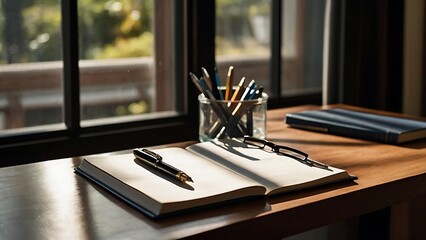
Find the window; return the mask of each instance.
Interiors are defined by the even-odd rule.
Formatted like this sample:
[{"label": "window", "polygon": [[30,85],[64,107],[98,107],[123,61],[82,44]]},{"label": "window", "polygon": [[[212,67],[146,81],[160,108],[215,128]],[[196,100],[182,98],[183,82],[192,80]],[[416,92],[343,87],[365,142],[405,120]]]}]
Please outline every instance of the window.
[{"label": "window", "polygon": [[[3,14],[0,18],[0,122],[0,152],[12,157],[0,163],[4,166],[55,158],[72,156],[187,140],[197,138],[197,105],[195,88],[187,81],[188,71],[197,72],[201,66],[207,67],[214,61],[223,75],[229,65],[234,65],[238,74],[260,80],[271,96],[271,106],[279,106],[283,98],[286,105],[297,104],[290,97],[302,93],[302,100],[312,101],[307,90],[317,88],[321,80],[317,77],[310,83],[305,73],[318,71],[308,67],[305,49],[310,42],[313,49],[321,49],[321,26],[315,26],[316,35],[307,35],[307,21],[317,22],[312,13],[307,13],[308,6],[314,9],[314,1],[277,0],[206,1],[130,0],[83,0],[67,1],[33,0],[21,4],[17,1],[2,1],[0,7]],[[277,28],[279,43],[274,41]],[[274,11],[276,3],[280,9]]]},{"label": "window", "polygon": [[[94,0],[64,1],[35,0],[22,3],[18,1],[1,1],[0,9],[4,14],[0,20],[1,48],[0,63],[0,134],[1,150],[12,157],[1,165],[16,164],[54,158],[86,154],[152,144],[157,144],[195,138],[196,131],[189,127],[192,123],[184,102],[187,91],[184,82],[184,13],[183,2],[171,3],[165,0],[145,0],[139,1],[117,0],[104,1]],[[167,136],[171,131],[180,133]]]},{"label": "window", "polygon": [[[83,126],[87,120],[113,118],[122,116],[139,115],[162,111],[175,111],[173,86],[175,77],[170,74],[166,76],[163,72],[173,72],[173,54],[165,54],[173,51],[175,39],[173,35],[164,36],[173,30],[173,17],[172,4],[165,4],[161,1],[146,0],[136,1],[113,0],[107,1],[83,0],[78,2],[79,69],[80,89],[81,119]],[[5,111],[1,112],[0,129],[13,129],[52,124],[64,122],[63,111],[62,76],[61,9],[58,1],[36,0],[24,5],[14,1],[6,1],[2,9],[4,16],[2,23],[3,53],[1,57],[1,65],[3,84],[3,99]],[[165,32],[156,32],[155,25],[159,29]],[[169,96],[159,99],[158,95]]]}]

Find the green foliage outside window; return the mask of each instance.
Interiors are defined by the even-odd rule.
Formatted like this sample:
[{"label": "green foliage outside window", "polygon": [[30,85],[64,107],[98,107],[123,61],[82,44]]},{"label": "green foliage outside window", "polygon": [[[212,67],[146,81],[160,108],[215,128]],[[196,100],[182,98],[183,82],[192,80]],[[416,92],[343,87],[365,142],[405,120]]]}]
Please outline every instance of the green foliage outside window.
[{"label": "green foliage outside window", "polygon": [[79,26],[81,35],[80,52],[81,58],[116,58],[146,56],[152,56],[153,38],[152,32],[153,6],[153,0],[112,0],[108,1],[96,0],[83,0],[79,2]]},{"label": "green foliage outside window", "polygon": [[[152,56],[154,40],[153,31],[153,16],[154,0],[78,0],[79,53],[80,59],[124,58],[129,57]],[[61,60],[61,13],[59,0],[1,0],[0,5],[0,64],[49,61]],[[216,41],[218,54],[234,54],[262,52],[268,52],[267,43],[259,41],[256,37],[256,30],[253,24],[253,19],[257,16],[263,16],[267,19],[270,9],[270,0],[216,0],[217,12],[217,36]]]},{"label": "green foliage outside window", "polygon": [[[107,58],[119,58],[133,56],[152,56],[153,37],[152,28],[153,0],[78,0],[78,6],[80,59]],[[56,61],[61,59],[61,12],[58,0],[15,0],[13,1],[0,1],[0,64],[48,61]]]},{"label": "green foliage outside window", "polygon": [[[216,55],[243,55],[247,54],[252,55],[263,55],[268,53],[269,49],[269,26],[270,8],[271,0],[216,0]],[[263,30],[261,34],[259,36],[259,30]]]}]

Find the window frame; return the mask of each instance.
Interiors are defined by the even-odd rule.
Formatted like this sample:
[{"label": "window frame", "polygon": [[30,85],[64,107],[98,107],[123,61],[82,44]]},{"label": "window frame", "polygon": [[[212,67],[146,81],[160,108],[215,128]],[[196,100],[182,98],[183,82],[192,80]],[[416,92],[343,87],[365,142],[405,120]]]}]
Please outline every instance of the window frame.
[{"label": "window frame", "polygon": [[[178,30],[173,33],[178,45],[174,56],[184,56],[184,61],[174,61],[178,64],[173,74],[177,82],[175,90],[186,94],[176,94],[174,102],[180,102],[185,104],[176,106],[178,110],[182,110],[183,114],[169,117],[162,117],[135,121],[115,123],[86,127],[80,125],[81,114],[80,105],[79,57],[78,52],[72,49],[78,49],[78,25],[77,0],[61,0],[61,7],[62,21],[61,25],[62,31],[64,115],[64,127],[57,130],[27,132],[0,137],[0,155],[4,156],[0,162],[0,166],[7,166],[31,163],[52,159],[65,158],[120,150],[143,146],[150,146],[198,139],[198,130],[194,126],[198,126],[198,112],[197,91],[193,84],[189,84],[183,76],[187,76],[190,71],[200,76],[201,67],[211,68],[215,67],[215,0],[200,1],[192,0],[174,1],[175,10],[174,28]],[[272,42],[271,53],[271,86],[280,86],[281,78],[281,55],[275,53],[281,53],[281,0],[272,0],[272,39],[278,38]],[[274,92],[268,102],[268,109],[304,104],[321,104],[321,91],[298,96],[284,97],[279,92]]]}]

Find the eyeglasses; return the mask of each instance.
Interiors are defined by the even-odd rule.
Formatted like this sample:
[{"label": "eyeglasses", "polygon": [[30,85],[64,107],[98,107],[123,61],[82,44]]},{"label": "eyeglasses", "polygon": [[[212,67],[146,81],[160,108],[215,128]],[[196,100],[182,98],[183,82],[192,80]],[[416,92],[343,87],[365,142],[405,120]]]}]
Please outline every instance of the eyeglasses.
[{"label": "eyeglasses", "polygon": [[270,147],[273,152],[279,153],[296,159],[302,161],[306,161],[307,158],[308,160],[308,154],[305,153],[299,150],[289,147],[275,144],[264,139],[260,139],[248,136],[244,136],[244,143],[254,146],[259,147],[257,148],[264,149],[266,146]]},{"label": "eyeglasses", "polygon": [[267,147],[271,148],[272,151],[297,160],[302,162],[310,166],[314,166],[322,168],[328,169],[328,165],[312,160],[308,158],[308,154],[297,149],[285,146],[275,144],[271,142],[266,140],[248,136],[244,136],[244,143],[253,146],[263,149],[267,146]]}]

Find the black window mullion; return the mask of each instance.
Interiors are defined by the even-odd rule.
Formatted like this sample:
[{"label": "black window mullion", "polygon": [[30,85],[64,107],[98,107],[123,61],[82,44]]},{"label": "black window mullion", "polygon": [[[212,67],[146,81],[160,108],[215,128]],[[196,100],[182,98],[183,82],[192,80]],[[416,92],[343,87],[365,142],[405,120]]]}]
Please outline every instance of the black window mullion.
[{"label": "black window mullion", "polygon": [[79,59],[78,36],[78,25],[77,0],[62,0],[61,3],[62,29],[62,43],[63,65],[63,82],[64,104],[64,121],[67,128],[73,135],[77,134],[80,127],[80,92],[79,69],[78,63]]},{"label": "black window mullion", "polygon": [[[204,67],[210,71],[212,71],[215,65],[215,20],[216,10],[215,0],[205,0],[201,1],[193,0],[186,0],[188,12],[186,21],[188,25],[186,45],[188,46],[187,52],[188,60],[188,72],[192,72],[198,76],[201,76],[201,68]],[[189,82],[187,83],[188,89],[188,114],[190,126],[198,126],[198,91],[187,75],[185,78]],[[198,136],[198,131],[197,127],[192,127]]]},{"label": "black window mullion", "polygon": [[184,13],[184,5],[182,1],[173,1],[174,7],[174,40],[175,38],[174,54],[173,55],[175,64],[174,73],[176,97],[175,102],[177,103],[176,107],[177,111],[181,112],[185,112],[187,110],[185,105],[186,103],[185,99],[185,94],[181,93],[186,93],[185,89],[186,87],[184,78],[181,76],[185,76],[185,61],[182,61],[185,54],[185,47],[184,28],[185,24]]},{"label": "black window mullion", "polygon": [[271,75],[270,79],[271,93],[273,97],[280,98],[281,96],[281,75],[282,71],[281,66],[282,59],[281,57],[282,35],[282,0],[272,0],[271,9],[271,64],[270,75]]}]

